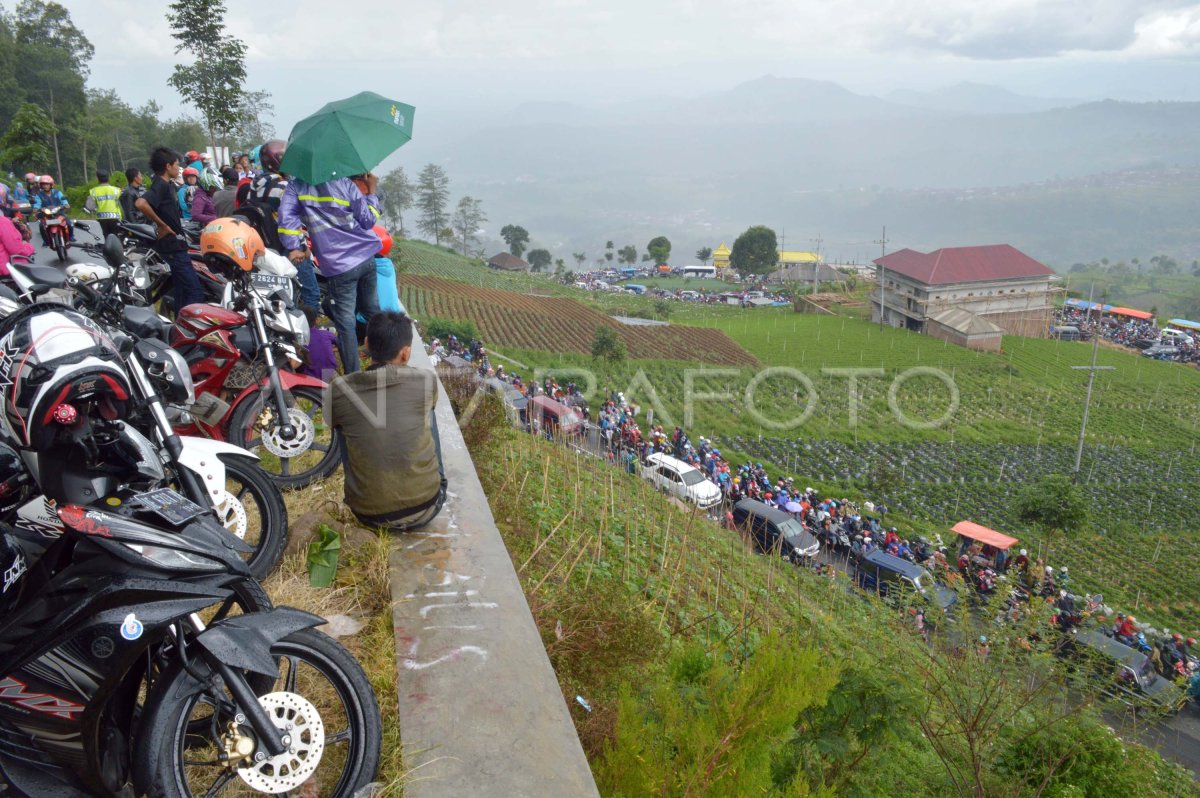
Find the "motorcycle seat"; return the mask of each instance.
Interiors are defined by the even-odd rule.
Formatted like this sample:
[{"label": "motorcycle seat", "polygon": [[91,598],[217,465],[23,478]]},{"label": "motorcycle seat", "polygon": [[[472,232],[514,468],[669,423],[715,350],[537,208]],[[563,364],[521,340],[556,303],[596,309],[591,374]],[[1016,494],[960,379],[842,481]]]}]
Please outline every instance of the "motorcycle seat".
[{"label": "motorcycle seat", "polygon": [[124,326],[126,330],[138,338],[145,339],[154,338],[168,343],[170,323],[161,318],[152,308],[126,305],[122,309]]},{"label": "motorcycle seat", "polygon": [[27,277],[34,283],[40,283],[54,287],[62,287],[65,283],[67,275],[62,271],[53,267],[35,264],[19,264],[14,262],[9,264],[10,272],[15,270]]},{"label": "motorcycle seat", "polygon": [[153,225],[147,224],[125,222],[121,222],[118,228],[138,238],[145,240],[149,242],[153,242],[157,240],[157,233],[156,229]]}]

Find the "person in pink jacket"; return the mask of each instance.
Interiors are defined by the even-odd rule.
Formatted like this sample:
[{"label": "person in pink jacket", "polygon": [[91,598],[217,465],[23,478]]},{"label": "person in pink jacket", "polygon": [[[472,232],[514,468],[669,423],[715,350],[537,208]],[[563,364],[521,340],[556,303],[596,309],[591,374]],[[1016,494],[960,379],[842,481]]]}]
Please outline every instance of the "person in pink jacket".
[{"label": "person in pink jacket", "polygon": [[9,276],[8,265],[13,256],[33,256],[35,249],[32,244],[25,240],[15,225],[8,217],[0,215],[0,276]]}]

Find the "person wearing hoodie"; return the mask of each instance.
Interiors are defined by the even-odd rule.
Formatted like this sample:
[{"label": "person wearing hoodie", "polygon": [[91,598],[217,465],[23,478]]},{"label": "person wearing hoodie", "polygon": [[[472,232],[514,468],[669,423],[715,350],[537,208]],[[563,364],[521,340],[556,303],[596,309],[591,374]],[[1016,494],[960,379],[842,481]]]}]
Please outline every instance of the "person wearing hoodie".
[{"label": "person wearing hoodie", "polygon": [[30,257],[36,252],[34,246],[25,239],[12,220],[0,213],[0,276],[9,276],[8,266],[13,256]]}]

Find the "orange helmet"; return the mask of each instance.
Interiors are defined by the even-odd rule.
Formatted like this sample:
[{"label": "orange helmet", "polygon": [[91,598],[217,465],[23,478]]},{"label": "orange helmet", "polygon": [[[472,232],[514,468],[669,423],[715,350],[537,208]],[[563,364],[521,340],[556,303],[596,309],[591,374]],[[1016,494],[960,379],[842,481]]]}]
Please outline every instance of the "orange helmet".
[{"label": "orange helmet", "polygon": [[214,220],[202,230],[200,238],[200,250],[203,258],[209,265],[226,272],[233,271],[250,272],[258,259],[264,255],[265,247],[259,233],[245,221],[237,218],[223,217]]},{"label": "orange helmet", "polygon": [[382,225],[376,224],[373,229],[374,233],[381,239],[381,248],[378,254],[385,257],[389,254],[393,244],[393,239],[389,232]]},{"label": "orange helmet", "polygon": [[199,171],[192,167],[188,167],[184,169],[182,174],[184,178],[191,176],[199,178]]}]

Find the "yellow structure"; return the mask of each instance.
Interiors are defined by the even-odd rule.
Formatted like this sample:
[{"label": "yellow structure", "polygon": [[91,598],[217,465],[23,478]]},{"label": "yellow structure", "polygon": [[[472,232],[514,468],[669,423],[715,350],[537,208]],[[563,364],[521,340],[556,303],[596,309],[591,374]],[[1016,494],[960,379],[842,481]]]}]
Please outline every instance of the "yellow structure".
[{"label": "yellow structure", "polygon": [[712,252],[712,259],[713,265],[719,273],[728,268],[730,264],[731,249],[723,242]]},{"label": "yellow structure", "polygon": [[779,256],[778,267],[782,269],[794,266],[818,264],[824,261],[817,253],[806,251],[780,251]]}]

